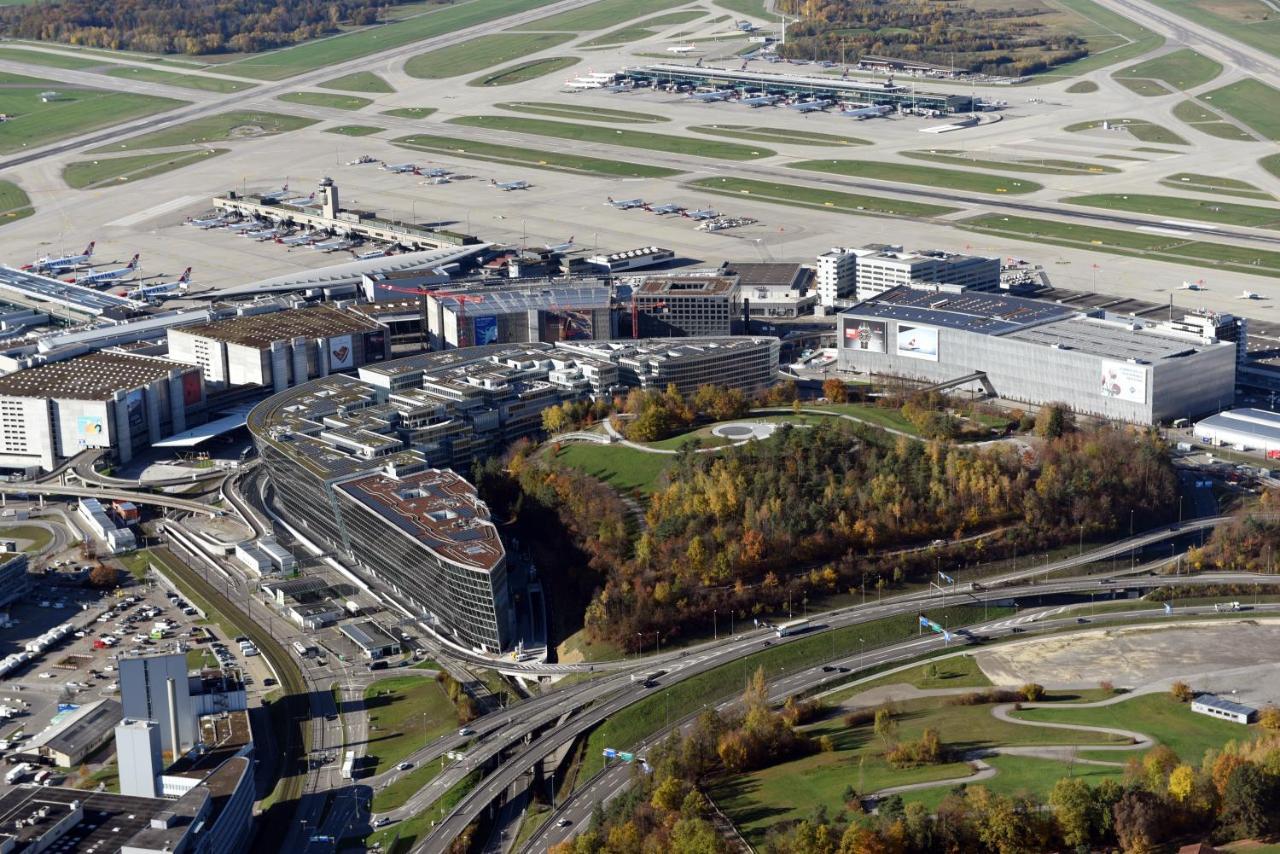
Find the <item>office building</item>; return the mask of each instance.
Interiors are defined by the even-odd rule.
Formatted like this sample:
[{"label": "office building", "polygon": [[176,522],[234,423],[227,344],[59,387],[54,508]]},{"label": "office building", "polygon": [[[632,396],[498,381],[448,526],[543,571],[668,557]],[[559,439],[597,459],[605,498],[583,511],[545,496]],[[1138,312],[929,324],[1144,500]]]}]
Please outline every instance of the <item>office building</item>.
[{"label": "office building", "polygon": [[919,283],[935,283],[955,285],[973,290],[996,289],[1000,287],[1000,259],[956,254],[936,251],[905,252],[899,247],[868,247],[855,252],[856,275],[855,286],[857,300],[865,300],[894,288]]},{"label": "office building", "polygon": [[111,554],[119,554],[132,551],[136,548],[136,538],[129,528],[120,526],[109,516],[96,498],[83,497],[78,500],[78,513],[85,524],[107,547]]},{"label": "office building", "polygon": [[686,275],[645,278],[634,290],[632,296],[632,318],[638,329],[638,337],[710,337],[730,335],[738,298],[736,277],[724,275]]},{"label": "office building", "polygon": [[339,627],[339,631],[358,647],[365,658],[374,660],[401,653],[401,645],[395,638],[373,621],[367,620],[357,623],[348,623]]},{"label": "office building", "polygon": [[1177,322],[1159,322],[1107,315],[1104,311],[1083,312],[1058,304],[957,288],[920,286],[899,287],[847,309],[839,318],[839,368],[846,370],[904,377],[925,383],[975,387],[1009,400],[1038,405],[1059,402],[1081,413],[1137,424],[1155,424],[1214,410],[1233,398],[1239,341],[1229,339],[1240,330],[1229,317],[1202,324],[1189,317]]},{"label": "office building", "polygon": [[192,748],[196,742],[196,716],[192,706],[185,653],[176,653],[131,657],[123,657],[119,660],[120,692],[126,718],[154,721],[160,728],[162,750],[172,757],[176,757]]},{"label": "office building", "polygon": [[0,565],[0,607],[4,607],[23,598],[29,594],[32,588],[32,580],[29,570],[29,563],[27,555],[19,553],[8,557],[1,557],[3,561]]},{"label": "office building", "polygon": [[124,795],[153,798],[160,795],[158,778],[163,768],[160,728],[154,721],[125,719],[114,729],[120,793]]},{"label": "office building", "polygon": [[280,391],[314,378],[353,370],[387,357],[386,333],[384,328],[366,316],[325,305],[282,311],[244,315],[168,331],[169,357],[177,361],[199,366],[210,389],[240,386],[255,386]]},{"label": "office building", "polygon": [[169,436],[186,430],[191,416],[203,417],[205,395],[200,370],[178,362],[131,353],[104,350],[23,370],[0,377],[0,467],[53,469],[59,461],[88,449],[108,449],[119,463],[128,463],[136,453]]},{"label": "office building", "polygon": [[817,257],[815,283],[819,304],[825,307],[834,307],[838,300],[852,298],[855,294],[857,271],[857,256],[854,249],[835,247],[827,252]]},{"label": "office building", "polygon": [[597,363],[615,368],[617,386],[621,389],[636,388],[663,391],[673,384],[682,395],[688,396],[704,385],[717,385],[755,395],[776,382],[780,344],[779,339],[767,336],[733,336],[707,339],[645,339],[630,341],[584,342],[561,342],[556,351],[576,357],[582,364]]},{"label": "office building", "polygon": [[1247,725],[1253,722],[1257,715],[1257,709],[1210,694],[1203,694],[1196,697],[1191,704],[1191,710],[1196,713],[1240,724]]},{"label": "office building", "polygon": [[790,318],[813,313],[818,298],[811,286],[814,278],[813,270],[796,263],[734,263],[724,265],[723,274],[737,278],[737,295],[744,318],[765,320]]},{"label": "office building", "polygon": [[546,282],[452,289],[449,293],[425,297],[430,347],[435,350],[480,345],[515,343],[554,343],[561,340],[601,340],[614,337],[610,287],[597,279],[567,283]]}]

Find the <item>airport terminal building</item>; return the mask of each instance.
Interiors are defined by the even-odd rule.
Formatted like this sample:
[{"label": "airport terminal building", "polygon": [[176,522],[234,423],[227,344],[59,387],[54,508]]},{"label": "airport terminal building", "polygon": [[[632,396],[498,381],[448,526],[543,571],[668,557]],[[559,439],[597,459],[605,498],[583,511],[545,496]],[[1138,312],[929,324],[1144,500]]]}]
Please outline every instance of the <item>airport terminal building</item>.
[{"label": "airport terminal building", "polygon": [[1037,405],[1060,401],[1080,413],[1136,424],[1157,424],[1220,409],[1233,399],[1237,364],[1243,353],[1244,323],[1233,317],[1188,315],[1179,321],[1160,322],[1081,311],[1054,303],[945,286],[898,287],[852,306],[839,319],[839,365],[842,370],[898,376],[933,384],[981,385],[1000,398]]}]

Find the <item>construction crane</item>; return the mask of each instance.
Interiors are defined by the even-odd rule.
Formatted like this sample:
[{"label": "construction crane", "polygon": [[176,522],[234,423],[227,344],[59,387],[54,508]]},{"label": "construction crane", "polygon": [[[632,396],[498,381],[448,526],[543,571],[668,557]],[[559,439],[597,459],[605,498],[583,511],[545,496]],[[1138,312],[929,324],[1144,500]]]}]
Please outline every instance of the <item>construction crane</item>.
[{"label": "construction crane", "polygon": [[485,297],[459,292],[452,292],[416,287],[406,287],[384,284],[378,286],[385,290],[419,296],[421,324],[421,343],[424,350],[428,349],[429,328],[428,317],[428,297],[450,297],[458,301],[458,347],[470,346],[465,320],[465,306],[467,302],[483,302]]},{"label": "construction crane", "polygon": [[[631,300],[631,307],[632,335],[633,339],[639,338],[639,316],[637,299],[633,293]],[[655,309],[661,309],[666,310],[666,302],[660,301],[653,304],[650,308]]]}]

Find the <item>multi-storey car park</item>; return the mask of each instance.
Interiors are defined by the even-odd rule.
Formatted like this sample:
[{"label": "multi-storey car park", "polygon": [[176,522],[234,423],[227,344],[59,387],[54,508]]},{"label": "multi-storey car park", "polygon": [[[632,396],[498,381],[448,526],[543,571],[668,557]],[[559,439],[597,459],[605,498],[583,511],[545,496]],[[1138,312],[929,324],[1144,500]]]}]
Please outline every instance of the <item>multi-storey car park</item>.
[{"label": "multi-storey car park", "polygon": [[664,389],[673,384],[685,395],[710,382],[754,393],[774,382],[779,346],[777,338],[734,337],[695,342],[678,339],[483,346],[415,356],[360,368],[357,376],[326,376],[272,396],[249,413],[248,427],[268,471],[281,512],[298,528],[331,548],[370,583],[445,636],[464,646],[498,653],[527,638],[516,637],[503,545],[469,483],[442,468],[461,470],[513,440],[540,431],[542,410],[563,401],[605,396],[634,387]]}]

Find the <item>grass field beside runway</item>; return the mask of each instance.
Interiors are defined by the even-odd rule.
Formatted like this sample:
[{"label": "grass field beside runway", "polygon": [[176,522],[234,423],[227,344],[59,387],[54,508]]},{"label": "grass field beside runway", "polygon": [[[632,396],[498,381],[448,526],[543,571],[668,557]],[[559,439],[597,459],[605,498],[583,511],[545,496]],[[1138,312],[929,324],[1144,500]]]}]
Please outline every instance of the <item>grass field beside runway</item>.
[{"label": "grass field beside runway", "polygon": [[568,56],[542,58],[499,69],[485,76],[469,81],[468,86],[505,86],[524,82],[567,69],[581,62],[580,57]]},{"label": "grass field beside runway", "polygon": [[[5,74],[0,81],[11,85],[0,90],[0,112],[11,117],[0,125],[0,152],[6,153],[44,145],[68,137],[184,106],[190,102],[174,99],[128,93],[65,86],[57,83]],[[51,90],[57,91],[60,97],[47,103],[41,100],[41,93]],[[36,85],[24,85],[29,81]]]},{"label": "grass field beside runway", "polygon": [[136,155],[70,163],[63,169],[63,180],[74,189],[92,189],[107,185],[113,185],[137,181],[187,166],[205,159],[227,153],[228,149],[202,149],[187,151]]},{"label": "grass field beside runway", "polygon": [[[1166,94],[1172,90],[1188,90],[1209,82],[1219,76],[1223,69],[1221,64],[1188,48],[1182,48],[1113,73],[1113,78],[1138,94],[1146,96]],[[1151,91],[1142,85],[1148,81],[1159,81],[1158,91]]]},{"label": "grass field beside runway", "polygon": [[1014,160],[1006,161],[975,159],[957,150],[932,150],[930,151],[907,151],[899,152],[905,157],[949,164],[996,170],[1045,174],[1070,175],[1114,174],[1122,171],[1114,167],[1067,160],[1049,159]]},{"label": "grass field beside runway", "polygon": [[292,131],[315,124],[316,120],[268,112],[231,111],[195,120],[96,149],[90,153],[106,153],[240,139],[258,138]]},{"label": "grass field beside runway", "polygon": [[1241,3],[1224,0],[1210,4],[1191,0],[1151,0],[1155,5],[1186,19],[1224,34],[1236,41],[1280,58],[1280,16],[1276,16],[1265,4],[1256,2]]},{"label": "grass field beside runway", "polygon": [[701,125],[689,127],[689,130],[699,133],[754,141],[811,146],[837,146],[870,145],[870,141],[859,138],[773,127],[738,125]]},{"label": "grass field beside runway", "polygon": [[703,17],[705,13],[700,10],[677,12],[637,21],[627,26],[606,32],[588,41],[582,43],[580,47],[589,48],[624,44],[655,36],[661,31],[672,26],[693,21]]},{"label": "grass field beside runway", "polygon": [[627,21],[686,5],[690,0],[601,0],[584,7],[564,12],[515,28],[522,30],[561,32],[580,34],[610,28]]},{"label": "grass field beside runway", "polygon": [[1194,100],[1186,100],[1177,104],[1172,111],[1173,115],[1196,130],[1218,138],[1237,141],[1254,141],[1254,136],[1236,125],[1226,121],[1217,113],[1206,108],[1201,102]]},{"label": "grass field beside runway", "polygon": [[1041,245],[1048,244],[1087,249],[1091,251],[1147,258],[1188,265],[1207,265],[1221,269],[1270,277],[1280,277],[1280,252],[1207,242],[1170,234],[1158,234],[1140,231],[1105,228],[1028,217],[985,214],[953,222],[955,226],[980,233],[1027,241]]},{"label": "grass field beside runway", "polygon": [[390,94],[396,91],[385,79],[373,73],[365,71],[353,73],[318,84],[319,88],[373,94]]},{"label": "grass field beside runway", "polygon": [[1098,129],[1106,122],[1112,129],[1123,128],[1137,140],[1148,143],[1172,145],[1189,145],[1186,140],[1166,128],[1144,120],[1125,118],[1101,119],[1071,124],[1063,129],[1068,132],[1081,132]]},{"label": "grass field beside runway", "polygon": [[1062,8],[1074,14],[1078,20],[1073,28],[1074,34],[1084,38],[1089,55],[1034,76],[1034,81],[1049,82],[1063,78],[1076,76],[1143,56],[1159,48],[1164,42],[1164,38],[1130,19],[1089,0],[1055,0],[1054,6]]},{"label": "grass field beside runway", "polygon": [[424,107],[406,107],[386,110],[381,112],[381,114],[402,118],[415,119],[425,118],[436,112],[436,108]]},{"label": "grass field beside runway", "polygon": [[348,110],[358,110],[373,103],[372,99],[351,95],[343,95],[331,93],[300,91],[277,96],[277,100],[317,107]]},{"label": "grass field beside runway", "polygon": [[180,73],[161,69],[132,66],[118,66],[104,72],[109,76],[163,84],[192,89],[226,94],[254,88],[257,84],[249,81],[242,81]]},{"label": "grass field beside runway", "polygon": [[411,77],[422,79],[441,79],[469,74],[524,58],[572,40],[573,35],[565,33],[522,33],[513,32],[486,35],[458,44],[414,56],[405,63],[404,72]]},{"label": "grass field beside runway", "polygon": [[811,160],[789,163],[789,167],[813,172],[899,183],[907,183],[970,192],[990,194],[1026,194],[1042,189],[1042,185],[1032,181],[1003,176],[889,162],[850,160]]},{"label": "grass field beside runway", "polygon": [[18,186],[12,182],[5,180],[0,180],[0,225],[6,224],[31,215],[34,210],[26,193]]},{"label": "grass field beside runway", "polygon": [[1211,200],[1204,200],[1173,196],[1138,194],[1097,194],[1069,197],[1061,200],[1071,204],[1159,216],[1175,219],[1186,219],[1218,224],[1274,229],[1280,227],[1280,209]]},{"label": "grass field beside runway", "polygon": [[1248,78],[1201,95],[1200,99],[1209,103],[1215,108],[1222,111],[1271,140],[1280,140],[1280,91],[1256,80]]},{"label": "grass field beside runway", "polygon": [[384,128],[372,126],[358,125],[341,125],[323,129],[325,132],[354,137],[366,136],[382,132]]},{"label": "grass field beside runway", "polygon": [[494,105],[500,108],[512,111],[563,118],[613,123],[660,123],[669,121],[668,117],[650,113],[644,113],[615,109],[549,102],[502,102]]},{"label": "grass field beside runway", "polygon": [[771,156],[776,153],[769,149],[726,142],[718,142],[683,136],[668,135],[632,130],[623,130],[565,122],[494,115],[484,116],[464,116],[449,120],[451,124],[584,142],[602,143],[639,149],[727,160],[750,160]]},{"label": "grass field beside runway", "polygon": [[682,174],[677,170],[637,163],[604,159],[560,152],[532,149],[521,146],[499,145],[443,136],[418,134],[393,140],[398,145],[408,148],[512,165],[578,173],[620,177],[653,178]]},{"label": "grass field beside runway", "polygon": [[9,47],[0,47],[0,59],[29,64],[73,70],[80,70],[104,66],[109,64],[105,60],[37,50],[26,50]]},{"label": "grass field beside runway", "polygon": [[889,215],[918,218],[932,217],[952,213],[958,209],[938,205],[800,186],[791,184],[734,178],[704,178],[689,182],[685,186],[728,196],[748,196],[753,199],[792,206],[828,210],[844,213],[873,216]]},{"label": "grass field beside runway", "polygon": [[1161,185],[1180,189],[1268,201],[1274,200],[1275,197],[1255,185],[1244,181],[1192,173],[1176,173],[1159,180]]}]

